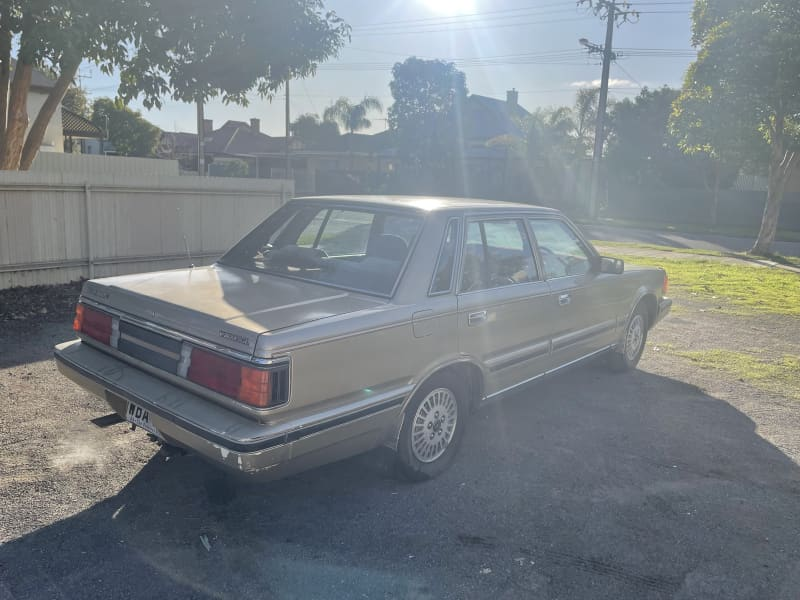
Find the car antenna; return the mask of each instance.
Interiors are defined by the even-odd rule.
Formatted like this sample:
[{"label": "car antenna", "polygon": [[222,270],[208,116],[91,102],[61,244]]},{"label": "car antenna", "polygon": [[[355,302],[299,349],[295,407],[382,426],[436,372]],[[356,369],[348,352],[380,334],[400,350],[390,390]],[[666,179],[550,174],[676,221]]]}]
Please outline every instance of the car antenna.
[{"label": "car antenna", "polygon": [[[192,261],[192,257],[190,251],[188,242],[188,238],[185,232],[182,235],[185,249],[187,257],[189,261],[189,267],[194,268],[195,266]],[[179,221],[181,221],[180,216],[180,210],[181,212],[180,206],[176,207],[176,211],[179,217]],[[183,225],[181,228],[183,229]]]}]

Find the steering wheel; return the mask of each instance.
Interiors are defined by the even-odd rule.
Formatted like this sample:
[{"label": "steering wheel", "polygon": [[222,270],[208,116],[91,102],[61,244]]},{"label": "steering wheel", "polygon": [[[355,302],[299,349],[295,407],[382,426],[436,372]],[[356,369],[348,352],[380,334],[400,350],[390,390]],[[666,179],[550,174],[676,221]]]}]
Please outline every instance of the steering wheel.
[{"label": "steering wheel", "polygon": [[551,260],[550,264],[552,265],[552,260],[557,261],[563,268],[565,274],[569,274],[569,263],[548,248],[543,246],[539,246],[539,250],[542,257],[542,261],[544,262],[545,270],[550,274],[554,273],[553,269],[548,266],[548,261]]}]

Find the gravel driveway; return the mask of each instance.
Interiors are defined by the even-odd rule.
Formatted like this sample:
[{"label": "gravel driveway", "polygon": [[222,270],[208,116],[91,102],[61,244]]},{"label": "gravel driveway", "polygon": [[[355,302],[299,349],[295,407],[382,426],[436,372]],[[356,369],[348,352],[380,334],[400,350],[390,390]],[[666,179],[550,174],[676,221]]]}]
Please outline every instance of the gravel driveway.
[{"label": "gravel driveway", "polygon": [[796,400],[756,388],[716,371],[699,370],[661,347],[761,347],[799,352],[800,328],[796,320],[734,317],[686,309],[671,316],[654,331],[639,371],[614,376],[598,365],[581,367],[479,411],[471,422],[460,457],[450,471],[428,484],[403,484],[393,478],[384,453],[379,451],[274,483],[223,488],[215,470],[191,456],[164,457],[144,435],[119,424],[101,428],[90,421],[109,412],[103,405],[57,374],[50,352],[54,343],[71,338],[69,323],[16,323],[0,336],[0,600],[38,598],[321,598],[379,598],[744,599],[797,600],[800,583],[800,408]]}]

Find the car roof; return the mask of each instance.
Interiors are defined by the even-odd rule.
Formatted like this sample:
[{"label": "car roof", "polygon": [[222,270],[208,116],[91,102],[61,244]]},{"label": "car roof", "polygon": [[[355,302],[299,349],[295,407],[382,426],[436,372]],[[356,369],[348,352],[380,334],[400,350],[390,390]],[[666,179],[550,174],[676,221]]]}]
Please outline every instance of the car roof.
[{"label": "car roof", "polygon": [[375,205],[390,207],[399,207],[413,209],[428,212],[452,210],[459,210],[472,212],[518,210],[534,211],[551,214],[559,214],[559,210],[528,204],[484,199],[430,196],[423,195],[417,196],[385,195],[337,195],[329,196],[298,197],[292,201],[329,202],[333,203]]}]

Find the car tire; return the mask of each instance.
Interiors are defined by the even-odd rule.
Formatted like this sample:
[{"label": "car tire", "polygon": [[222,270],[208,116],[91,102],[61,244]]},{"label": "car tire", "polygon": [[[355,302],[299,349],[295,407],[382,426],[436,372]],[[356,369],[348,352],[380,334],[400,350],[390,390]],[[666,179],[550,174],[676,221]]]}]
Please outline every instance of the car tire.
[{"label": "car tire", "polygon": [[644,351],[648,328],[648,318],[644,306],[640,303],[634,311],[626,325],[621,348],[613,350],[609,357],[609,365],[613,371],[622,372],[634,369],[637,365]]},{"label": "car tire", "polygon": [[450,466],[457,452],[464,434],[469,407],[467,385],[452,373],[442,373],[431,378],[420,387],[407,406],[396,453],[398,470],[403,477],[412,481],[423,481],[438,476]]}]

